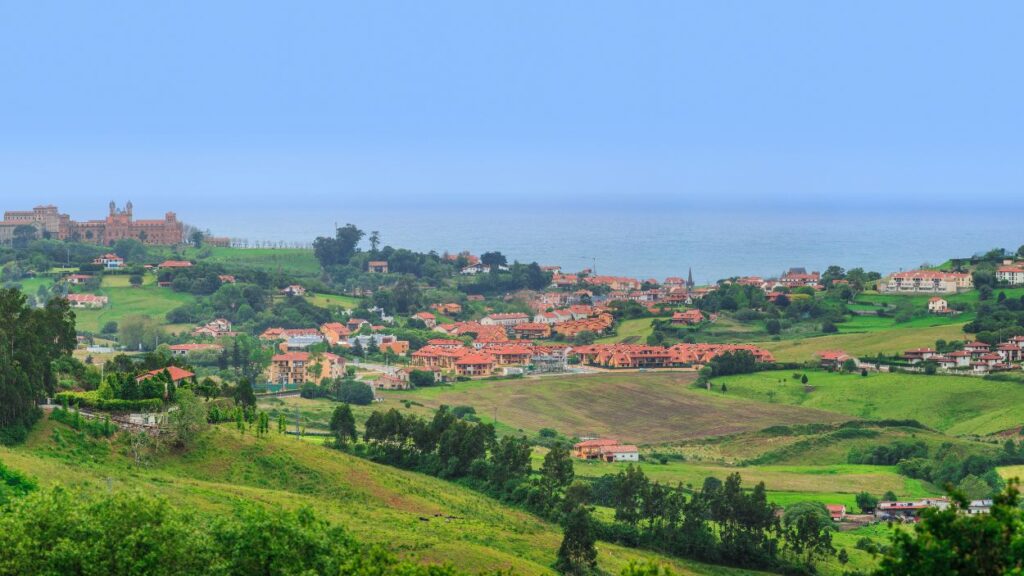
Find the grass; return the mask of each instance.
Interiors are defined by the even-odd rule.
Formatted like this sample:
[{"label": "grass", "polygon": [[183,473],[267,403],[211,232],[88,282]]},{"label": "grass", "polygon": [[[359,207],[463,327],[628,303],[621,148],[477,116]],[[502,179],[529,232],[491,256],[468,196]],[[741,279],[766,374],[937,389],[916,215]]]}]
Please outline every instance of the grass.
[{"label": "grass", "polygon": [[[308,505],[320,516],[340,524],[363,541],[380,544],[405,557],[432,563],[449,563],[471,572],[502,569],[521,574],[549,574],[561,536],[560,528],[457,485],[440,480],[367,462],[322,446],[275,434],[259,440],[248,434],[241,436],[228,425],[206,433],[194,449],[186,454],[168,453],[142,468],[134,466],[114,443],[91,439],[49,420],[40,423],[23,446],[0,449],[0,459],[5,465],[35,477],[44,486],[61,484],[99,493],[111,490],[139,490],[166,498],[197,513],[218,514],[242,500],[289,509]],[[631,560],[657,559],[681,574],[730,575],[748,572],[670,559],[605,543],[599,543],[600,567],[615,574]],[[453,516],[448,521],[434,515]]]},{"label": "grass", "polygon": [[[210,250],[210,255],[202,260],[208,262],[225,264],[237,268],[259,269],[274,273],[279,272],[290,276],[313,277],[318,276],[321,270],[312,250],[295,248],[239,248],[210,247],[201,249],[203,251]],[[192,248],[184,249],[184,258],[189,259],[197,259],[200,251]]]},{"label": "grass", "polygon": [[987,435],[1019,427],[1024,421],[1024,386],[1018,383],[991,381],[965,376],[929,376],[913,374],[872,374],[866,377],[815,371],[807,373],[813,390],[808,392],[798,381],[791,379],[792,371],[774,371],[714,379],[717,385],[726,383],[728,394],[762,402],[789,405],[841,413],[865,419],[913,419],[949,435]]},{"label": "grass", "polygon": [[[937,327],[955,325],[962,328],[963,324],[974,319],[975,314],[971,312],[953,316],[942,316],[932,315],[917,317],[902,323],[896,323],[894,317],[864,316],[852,316],[846,321],[835,325],[841,333],[874,332],[889,330],[904,330]],[[961,333],[960,340],[965,336]]]},{"label": "grass", "polygon": [[910,330],[904,328],[880,330],[860,333],[838,334],[793,340],[768,341],[755,343],[774,353],[777,360],[785,362],[801,362],[815,359],[817,352],[825,350],[843,350],[855,356],[873,356],[879,353],[892,354],[919,347],[933,346],[936,340],[962,340],[967,337],[960,324],[943,325],[917,328]]},{"label": "grass", "polygon": [[110,304],[100,309],[75,309],[76,327],[79,331],[98,333],[105,323],[111,321],[118,322],[127,316],[136,315],[147,315],[162,323],[166,323],[165,317],[168,312],[182,305],[193,302],[195,298],[191,294],[175,292],[169,288],[162,288],[156,285],[153,275],[146,275],[142,286],[135,288],[128,285],[128,276],[105,276],[98,294],[107,296]]},{"label": "grass", "polygon": [[336,306],[351,310],[356,308],[360,305],[361,300],[354,297],[329,294],[320,294],[308,292],[305,297],[308,302],[316,306],[324,308],[330,308]]},{"label": "grass", "polygon": [[618,324],[616,330],[616,335],[598,339],[597,343],[624,343],[645,344],[648,338],[653,332],[652,322],[657,319],[666,319],[667,317],[649,318],[626,319]]},{"label": "grass", "polygon": [[474,406],[482,420],[492,421],[495,410],[500,424],[506,428],[533,433],[542,428],[552,428],[568,436],[602,435],[637,444],[661,444],[708,436],[716,436],[760,429],[782,423],[834,422],[847,418],[834,413],[751,401],[728,394],[712,393],[691,387],[696,375],[690,372],[607,373],[460,383],[454,385],[407,391],[381,392],[386,406],[406,400],[423,404],[418,410],[437,409],[441,404]]}]

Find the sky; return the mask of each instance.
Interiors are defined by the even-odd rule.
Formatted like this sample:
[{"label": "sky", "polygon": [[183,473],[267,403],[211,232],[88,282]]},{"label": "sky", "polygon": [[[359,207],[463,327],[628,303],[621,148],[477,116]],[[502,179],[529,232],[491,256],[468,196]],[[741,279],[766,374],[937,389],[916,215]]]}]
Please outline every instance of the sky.
[{"label": "sky", "polygon": [[930,209],[1024,209],[1024,76],[1021,72],[1023,3],[646,1],[286,2],[236,1],[68,2],[0,0],[0,198],[5,209],[51,202],[78,217],[101,217],[109,200],[133,200],[137,212],[158,216],[170,208],[203,227],[216,227],[215,210],[268,215],[285,207],[316,211],[518,207],[529,210],[587,205],[629,210],[814,208],[876,210],[889,205]]}]

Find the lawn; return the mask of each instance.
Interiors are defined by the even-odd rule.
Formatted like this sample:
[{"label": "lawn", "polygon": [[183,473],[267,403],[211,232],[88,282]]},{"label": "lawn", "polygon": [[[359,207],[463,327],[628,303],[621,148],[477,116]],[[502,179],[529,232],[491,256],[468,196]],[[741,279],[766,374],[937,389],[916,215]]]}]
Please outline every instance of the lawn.
[{"label": "lawn", "polygon": [[[874,332],[900,329],[905,330],[955,325],[959,327],[975,318],[975,313],[968,312],[954,316],[944,316],[932,315],[916,317],[906,322],[897,323],[893,317],[866,316],[851,316],[845,322],[835,324],[840,333]],[[960,340],[966,336],[961,333]]]},{"label": "lawn", "polygon": [[136,288],[129,285],[127,276],[105,276],[99,294],[109,297],[109,304],[101,309],[75,309],[76,328],[81,331],[98,333],[105,323],[111,321],[117,322],[130,315],[144,315],[152,317],[161,323],[166,323],[165,315],[171,310],[185,304],[194,302],[195,298],[191,294],[175,292],[169,288],[158,288],[152,275],[145,275],[143,286]]},{"label": "lawn", "polygon": [[808,374],[811,391],[792,378],[793,371],[773,371],[714,379],[716,385],[726,384],[730,395],[772,404],[783,404],[841,413],[865,419],[913,419],[950,435],[988,435],[1024,425],[1024,386],[1017,383],[992,381],[966,376],[931,376],[912,374],[871,374],[866,377],[815,371]]},{"label": "lawn", "polygon": [[[240,435],[228,425],[209,431],[189,453],[168,452],[143,469],[133,465],[116,444],[88,439],[64,426],[47,420],[37,425],[26,444],[15,448],[0,447],[0,462],[34,477],[44,486],[61,484],[92,492],[136,490],[166,498],[198,514],[216,514],[227,510],[242,500],[289,509],[306,506],[324,518],[343,525],[360,540],[384,546],[405,557],[433,563],[449,563],[472,573],[500,569],[520,574],[550,574],[562,529],[460,486],[433,478],[371,463],[322,446],[275,434],[258,440],[251,434]],[[671,561],[653,554],[601,542],[599,561],[602,568],[616,574],[631,560],[652,559],[664,561],[680,574],[728,575],[744,572],[683,561]]]},{"label": "lawn", "polygon": [[800,339],[757,342],[757,344],[771,351],[779,361],[790,362],[800,362],[814,360],[816,353],[825,350],[843,350],[856,356],[872,356],[881,353],[889,354],[900,353],[909,349],[934,346],[936,340],[963,340],[970,336],[964,333],[960,324],[944,325],[911,329],[901,328],[858,333],[838,334]]},{"label": "lawn", "polygon": [[237,268],[261,269],[271,273],[280,272],[290,276],[316,277],[320,274],[321,268],[311,249],[289,248],[243,248],[209,247],[198,250],[193,248],[185,248],[182,255],[186,259],[197,259],[200,251],[210,250],[210,255],[202,260],[208,262],[225,264]]},{"label": "lawn", "polygon": [[484,421],[492,421],[495,413],[501,425],[533,433],[546,426],[568,436],[611,436],[626,442],[642,444],[661,444],[708,436],[717,436],[759,429],[783,423],[834,422],[848,419],[838,414],[775,404],[768,404],[696,389],[692,386],[695,376],[692,372],[606,373],[494,381],[480,381],[408,391],[381,392],[385,402],[408,400],[422,404],[420,410],[436,408],[443,404],[473,406]]}]

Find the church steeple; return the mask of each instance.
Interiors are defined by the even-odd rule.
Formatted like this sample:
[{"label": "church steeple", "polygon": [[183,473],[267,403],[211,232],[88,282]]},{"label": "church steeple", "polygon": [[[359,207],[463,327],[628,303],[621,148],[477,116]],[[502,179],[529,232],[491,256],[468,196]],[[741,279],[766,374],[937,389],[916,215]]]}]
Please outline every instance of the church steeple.
[{"label": "church steeple", "polygon": [[112,199],[109,204],[109,215],[112,216],[116,214],[116,204]]},{"label": "church steeple", "polygon": [[687,287],[689,288],[693,288],[694,284],[692,272],[692,267],[689,267],[688,274],[687,283]]}]

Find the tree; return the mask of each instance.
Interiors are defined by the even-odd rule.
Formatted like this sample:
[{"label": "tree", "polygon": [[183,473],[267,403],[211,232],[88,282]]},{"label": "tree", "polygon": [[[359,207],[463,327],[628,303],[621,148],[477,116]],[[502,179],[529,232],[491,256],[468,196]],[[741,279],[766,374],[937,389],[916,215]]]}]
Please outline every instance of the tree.
[{"label": "tree", "polygon": [[781,323],[776,319],[768,319],[765,324],[767,333],[770,335],[776,335],[780,334],[781,330]]},{"label": "tree", "polygon": [[233,396],[236,403],[244,407],[256,406],[256,397],[252,386],[252,382],[248,379],[243,378],[236,385]]},{"label": "tree", "polygon": [[371,247],[371,251],[376,254],[378,250],[380,243],[380,235],[379,231],[371,231],[368,239]]},{"label": "tree", "polygon": [[540,469],[540,473],[546,485],[552,489],[565,489],[573,482],[574,476],[574,471],[573,464],[569,448],[561,442],[552,447],[545,456]]},{"label": "tree", "polygon": [[12,243],[12,247],[18,250],[26,249],[30,243],[37,239],[37,234],[38,232],[35,226],[29,225],[17,225],[13,232]]},{"label": "tree", "polygon": [[838,328],[835,325],[831,320],[826,320],[822,322],[821,329],[822,333],[830,334],[838,332]]},{"label": "tree", "polygon": [[807,376],[805,373],[800,379],[802,384],[806,385],[808,382],[809,381]]},{"label": "tree", "polygon": [[205,237],[202,231],[196,230],[191,233],[189,237],[190,241],[195,248],[201,248],[203,245]]},{"label": "tree", "polygon": [[286,432],[287,424],[285,415],[283,413],[279,415],[277,421],[277,430],[279,434],[283,434]]},{"label": "tree", "polygon": [[565,521],[563,539],[557,554],[556,569],[563,574],[574,575],[586,575],[594,573],[597,568],[597,561],[596,538],[589,510],[583,506],[578,506],[568,514]]},{"label": "tree", "polygon": [[351,223],[336,229],[334,238],[326,237],[317,237],[313,244],[315,256],[320,263],[324,267],[348,264],[352,256],[356,253],[358,244],[365,234],[364,232]]},{"label": "tree", "polygon": [[416,388],[433,386],[435,383],[435,377],[433,372],[425,370],[412,370],[409,375],[409,381],[412,386]]},{"label": "tree", "polygon": [[166,430],[169,434],[172,443],[180,448],[187,449],[191,447],[202,431],[206,429],[208,424],[206,407],[188,388],[178,389],[176,396],[177,410],[169,410],[166,422]]},{"label": "tree", "polygon": [[507,266],[507,259],[501,252],[495,251],[493,252],[486,252],[481,255],[480,262],[485,266],[489,267],[493,270],[500,266]]},{"label": "tree", "polygon": [[132,274],[129,278],[129,282],[132,287],[138,287],[142,286],[143,282],[143,277],[138,274]]},{"label": "tree", "polygon": [[530,459],[531,447],[526,438],[508,435],[503,437],[492,447],[490,461],[490,482],[495,487],[500,488],[509,484],[518,485],[521,480],[529,475],[531,471]]},{"label": "tree", "polygon": [[348,404],[363,405],[368,405],[372,403],[374,399],[374,393],[372,387],[362,382],[346,379],[341,382],[338,388],[337,400]]},{"label": "tree", "polygon": [[877,498],[866,492],[861,492],[856,495],[856,502],[858,507],[862,513],[872,513],[877,506],[878,502]]},{"label": "tree", "polygon": [[857,368],[857,364],[855,360],[851,358],[844,361],[842,365],[842,371],[850,373],[855,372]]},{"label": "tree", "polygon": [[122,319],[119,324],[119,342],[129,350],[154,350],[160,342],[166,339],[161,328],[155,320],[148,316],[142,315],[132,315]]},{"label": "tree", "polygon": [[355,421],[351,408],[349,404],[343,404],[335,408],[329,426],[330,431],[335,435],[336,440],[339,445],[344,445],[351,441],[356,441],[357,435]]}]

